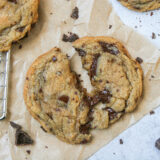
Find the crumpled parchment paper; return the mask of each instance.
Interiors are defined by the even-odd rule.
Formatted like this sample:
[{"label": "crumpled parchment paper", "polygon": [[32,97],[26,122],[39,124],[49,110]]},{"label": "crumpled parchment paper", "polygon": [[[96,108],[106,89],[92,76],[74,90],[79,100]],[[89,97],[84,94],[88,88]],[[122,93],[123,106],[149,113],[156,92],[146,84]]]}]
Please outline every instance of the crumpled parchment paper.
[{"label": "crumpled parchment paper", "polygon": [[[113,10],[111,5],[108,0],[40,0],[39,21],[29,34],[29,37],[19,42],[23,45],[22,49],[18,49],[18,45],[14,45],[12,48],[11,63],[11,69],[9,93],[8,118],[5,120],[0,122],[0,160],[77,160],[86,159],[119,134],[130,126],[135,123],[151,110],[160,104],[160,58],[159,60],[160,51],[139,34],[123,24]],[[144,60],[142,66],[144,73],[144,91],[143,98],[137,109],[133,113],[127,114],[124,116],[117,122],[105,130],[96,130],[92,131],[94,137],[92,143],[85,145],[70,145],[59,140],[53,135],[46,133],[40,128],[40,124],[31,117],[25,106],[23,98],[23,87],[26,73],[30,65],[37,57],[46,52],[55,46],[60,47],[63,52],[71,56],[72,61],[72,65],[77,72],[82,73],[82,78],[87,79],[85,71],[81,67],[81,63],[80,59],[72,47],[72,43],[66,43],[61,41],[63,33],[72,32],[77,33],[79,37],[88,36],[111,36],[121,41],[126,47],[133,58],[140,57]],[[15,134],[15,130],[9,125],[9,121],[13,121],[23,126],[23,129],[29,133],[36,143],[31,146],[15,146],[14,142]],[[76,5],[79,9],[79,18],[76,20],[71,19],[70,16],[72,10]],[[31,155],[27,154],[26,150],[31,150]],[[109,29],[109,25],[113,25],[111,29]],[[85,87],[88,84],[86,80]]]}]

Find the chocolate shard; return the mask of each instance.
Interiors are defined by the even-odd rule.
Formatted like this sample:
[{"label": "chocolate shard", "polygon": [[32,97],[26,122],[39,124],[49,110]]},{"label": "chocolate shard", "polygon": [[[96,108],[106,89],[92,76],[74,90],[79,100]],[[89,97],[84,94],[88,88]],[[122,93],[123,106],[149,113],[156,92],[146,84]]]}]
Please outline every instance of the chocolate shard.
[{"label": "chocolate shard", "polygon": [[10,120],[10,124],[13,128],[17,129],[21,129],[22,127],[19,125],[11,121]]},{"label": "chocolate shard", "polygon": [[25,132],[19,129],[20,130],[16,130],[16,134],[15,143],[17,145],[27,145],[35,143],[34,142],[30,136]]},{"label": "chocolate shard", "polygon": [[98,59],[100,56],[100,54],[95,54],[93,60],[90,70],[90,77],[91,79],[95,77],[93,76],[96,76],[97,67]]},{"label": "chocolate shard", "polygon": [[57,99],[65,103],[68,103],[69,99],[69,97],[65,95],[63,95],[61,96]]},{"label": "chocolate shard", "polygon": [[102,41],[100,41],[98,42],[100,46],[101,46],[103,51],[106,52],[110,53],[111,54],[115,55],[119,54],[119,51],[117,47],[115,46],[117,45],[107,43]]},{"label": "chocolate shard", "polygon": [[63,34],[62,41],[67,42],[73,42],[78,39],[79,39],[79,36],[77,34],[70,32],[69,31],[69,35]]},{"label": "chocolate shard", "polygon": [[79,17],[79,11],[78,7],[76,7],[72,10],[71,17],[71,18],[76,19],[80,18]]},{"label": "chocolate shard", "polygon": [[136,60],[139,64],[143,63],[143,59],[139,57],[137,57]]},{"label": "chocolate shard", "polygon": [[7,0],[10,2],[17,4],[17,0]]},{"label": "chocolate shard", "polygon": [[119,140],[120,144],[123,144],[123,140],[121,139]]},{"label": "chocolate shard", "polygon": [[84,57],[86,55],[86,51],[84,51],[84,50],[79,48],[75,48],[76,51],[78,52],[79,56]]},{"label": "chocolate shard", "polygon": [[103,110],[107,110],[109,113],[109,119],[110,121],[116,118],[117,116],[117,112],[115,112],[112,108],[108,107],[107,107]]},{"label": "chocolate shard", "polygon": [[155,147],[160,150],[160,138],[158,139],[157,139],[155,143]]}]

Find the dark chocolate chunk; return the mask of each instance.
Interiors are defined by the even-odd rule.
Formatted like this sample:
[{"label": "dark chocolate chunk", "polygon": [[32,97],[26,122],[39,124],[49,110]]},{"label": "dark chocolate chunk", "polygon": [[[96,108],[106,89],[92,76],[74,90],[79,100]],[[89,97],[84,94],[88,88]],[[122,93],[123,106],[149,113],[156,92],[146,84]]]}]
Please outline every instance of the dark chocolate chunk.
[{"label": "dark chocolate chunk", "polygon": [[154,13],[152,12],[151,11],[150,16],[153,16]]},{"label": "dark chocolate chunk", "polygon": [[151,75],[151,78],[155,78],[155,76],[153,75]]},{"label": "dark chocolate chunk", "polygon": [[155,147],[160,150],[160,138],[158,139],[157,139],[155,143]]},{"label": "dark chocolate chunk", "polygon": [[93,60],[92,64],[90,68],[90,77],[91,79],[95,77],[93,76],[96,76],[97,65],[98,59],[100,56],[100,54],[95,54],[93,58]]},{"label": "dark chocolate chunk", "polygon": [[154,32],[152,34],[152,39],[156,39],[156,36]]},{"label": "dark chocolate chunk", "polygon": [[121,139],[119,140],[120,144],[123,144],[123,140]]},{"label": "dark chocolate chunk", "polygon": [[25,25],[24,27],[20,27],[16,29],[16,31],[21,32],[23,32],[25,28]]},{"label": "dark chocolate chunk", "polygon": [[80,18],[79,17],[79,11],[78,7],[75,7],[72,11],[71,18],[76,19]]},{"label": "dark chocolate chunk", "polygon": [[30,150],[26,150],[26,151],[30,156],[31,151]]},{"label": "dark chocolate chunk", "polygon": [[52,59],[54,63],[55,61],[56,63],[57,59],[54,55]]},{"label": "dark chocolate chunk", "polygon": [[89,130],[91,126],[90,125],[88,122],[87,124],[81,125],[79,131],[80,129],[80,133],[85,134],[89,134]]},{"label": "dark chocolate chunk", "polygon": [[26,145],[33,144],[33,141],[31,137],[25,132],[19,129],[20,130],[16,130],[16,134],[15,143],[17,145]]},{"label": "dark chocolate chunk", "polygon": [[79,39],[79,36],[77,34],[69,32],[69,35],[63,34],[62,41],[67,42],[73,42],[78,39]]},{"label": "dark chocolate chunk", "polygon": [[48,146],[45,146],[46,149],[48,149]]},{"label": "dark chocolate chunk", "polygon": [[69,97],[65,95],[63,95],[57,99],[64,102],[64,103],[68,103],[69,99]]},{"label": "dark chocolate chunk", "polygon": [[143,63],[143,60],[139,57],[137,57],[136,60],[139,64]]},{"label": "dark chocolate chunk", "polygon": [[10,124],[13,128],[17,129],[21,129],[22,127],[19,125],[11,121],[10,120]]},{"label": "dark chocolate chunk", "polygon": [[150,112],[150,115],[156,114],[155,113],[152,109]]},{"label": "dark chocolate chunk", "polygon": [[118,47],[117,49],[116,45],[107,43],[102,41],[99,41],[99,43],[101,46],[104,52],[108,52],[114,55],[117,55],[119,52]]},{"label": "dark chocolate chunk", "polygon": [[109,113],[109,119],[110,121],[116,118],[117,116],[117,112],[115,112],[112,108],[108,107],[106,107],[105,110],[107,110]]},{"label": "dark chocolate chunk", "polygon": [[86,53],[83,49],[77,48],[74,49],[78,52],[79,56],[83,57],[84,55],[85,57]]},{"label": "dark chocolate chunk", "polygon": [[48,132],[41,126],[40,128],[45,132]]},{"label": "dark chocolate chunk", "polygon": [[10,2],[17,4],[17,0],[7,0]]}]

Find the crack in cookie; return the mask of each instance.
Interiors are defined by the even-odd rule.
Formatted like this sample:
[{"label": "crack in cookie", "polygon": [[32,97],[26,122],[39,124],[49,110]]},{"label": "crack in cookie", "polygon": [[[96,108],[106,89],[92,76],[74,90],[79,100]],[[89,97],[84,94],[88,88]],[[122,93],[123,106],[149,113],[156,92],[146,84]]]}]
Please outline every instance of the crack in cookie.
[{"label": "crack in cookie", "polygon": [[[73,46],[78,53],[81,57],[82,63],[83,68],[88,71],[88,72],[92,86],[95,88],[87,100],[91,103],[88,105],[92,107],[92,115],[91,127],[93,128],[102,129],[107,128],[109,124],[114,122],[121,117],[124,113],[133,111],[135,108],[139,99],[140,99],[142,92],[142,71],[140,65],[136,61],[131,58],[126,50],[122,44],[118,41],[112,38],[108,37],[84,37],[74,42]],[[86,55],[82,55],[78,52],[83,51]],[[104,93],[103,92],[107,94],[102,94],[102,99],[99,93]]]}]

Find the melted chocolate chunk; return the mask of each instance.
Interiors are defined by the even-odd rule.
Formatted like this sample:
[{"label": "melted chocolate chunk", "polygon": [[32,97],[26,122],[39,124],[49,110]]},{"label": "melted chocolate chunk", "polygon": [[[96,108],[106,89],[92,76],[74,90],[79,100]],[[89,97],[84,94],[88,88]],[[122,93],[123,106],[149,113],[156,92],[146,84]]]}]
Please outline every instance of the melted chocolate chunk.
[{"label": "melted chocolate chunk", "polygon": [[7,0],[10,2],[17,4],[17,0]]},{"label": "melted chocolate chunk", "polygon": [[54,55],[52,59],[54,63],[55,61],[56,63],[57,59]]},{"label": "melted chocolate chunk", "polygon": [[109,90],[104,89],[106,90],[101,91],[96,95],[92,97],[88,96],[85,97],[85,102],[91,107],[99,103],[100,102],[105,103],[109,103],[110,101],[111,96],[112,98],[111,92],[110,94]]},{"label": "melted chocolate chunk", "polygon": [[85,139],[85,140],[82,141],[81,144],[85,144],[89,142]]},{"label": "melted chocolate chunk", "polygon": [[41,126],[40,128],[45,132],[48,132]]},{"label": "melted chocolate chunk", "polygon": [[74,49],[78,52],[79,56],[83,57],[87,54],[86,53],[83,49],[77,48]]},{"label": "melted chocolate chunk", "polygon": [[88,122],[87,124],[81,125],[79,131],[80,129],[80,133],[85,134],[89,134],[89,130],[91,126]]},{"label": "melted chocolate chunk", "polygon": [[33,141],[31,137],[25,132],[19,129],[20,130],[16,130],[16,134],[15,143],[17,145],[26,145],[33,144]]},{"label": "melted chocolate chunk", "polygon": [[67,42],[73,42],[78,39],[79,39],[79,36],[77,34],[69,32],[69,35],[63,34],[63,36],[62,41]]},{"label": "melted chocolate chunk", "polygon": [[76,19],[80,18],[79,17],[79,11],[78,7],[75,7],[72,11],[71,18]]},{"label": "melted chocolate chunk", "polygon": [[95,54],[93,60],[90,70],[90,77],[91,79],[95,77],[93,76],[96,76],[97,65],[98,59],[100,56],[100,54]]},{"label": "melted chocolate chunk", "polygon": [[25,25],[24,27],[20,27],[16,29],[16,31],[21,32],[23,32],[25,28]]},{"label": "melted chocolate chunk", "polygon": [[22,127],[19,125],[11,121],[10,120],[10,124],[13,128],[17,129],[21,129]]},{"label": "melted chocolate chunk", "polygon": [[104,90],[100,92],[99,91],[99,96],[101,101],[103,102],[101,103],[109,103],[110,101],[110,99],[112,96],[109,91],[110,90]]},{"label": "melted chocolate chunk", "polygon": [[143,60],[139,57],[137,57],[136,60],[139,64],[143,63]]},{"label": "melted chocolate chunk", "polygon": [[69,99],[69,97],[65,95],[62,96],[57,99],[64,102],[64,103],[68,103]]},{"label": "melted chocolate chunk", "polygon": [[160,150],[160,138],[158,139],[157,139],[155,143],[155,147]]},{"label": "melted chocolate chunk", "polygon": [[117,112],[115,112],[112,108],[108,107],[104,109],[107,110],[109,113],[109,119],[110,121],[116,118],[117,116]]},{"label": "melted chocolate chunk", "polygon": [[101,41],[99,41],[99,43],[101,46],[104,52],[108,52],[114,55],[117,55],[119,52],[118,48],[113,44],[111,44]]}]

